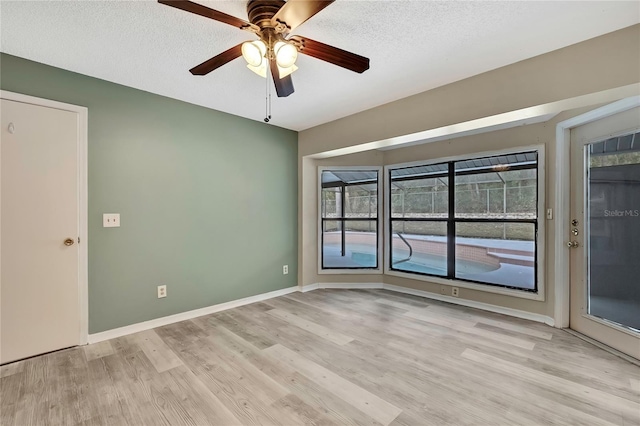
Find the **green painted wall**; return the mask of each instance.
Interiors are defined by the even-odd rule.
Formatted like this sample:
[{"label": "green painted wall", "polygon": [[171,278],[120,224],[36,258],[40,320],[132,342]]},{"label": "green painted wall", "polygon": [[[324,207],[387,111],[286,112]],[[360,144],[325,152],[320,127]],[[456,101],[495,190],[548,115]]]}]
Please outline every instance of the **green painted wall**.
[{"label": "green painted wall", "polygon": [[[262,293],[297,285],[297,132],[283,129],[11,56],[3,53],[0,59],[0,89],[88,107],[89,115],[89,332],[93,333]],[[102,213],[121,213],[121,228],[102,228]],[[156,286],[167,284],[168,298],[156,299]],[[289,275],[282,275],[283,264],[289,264]]]}]

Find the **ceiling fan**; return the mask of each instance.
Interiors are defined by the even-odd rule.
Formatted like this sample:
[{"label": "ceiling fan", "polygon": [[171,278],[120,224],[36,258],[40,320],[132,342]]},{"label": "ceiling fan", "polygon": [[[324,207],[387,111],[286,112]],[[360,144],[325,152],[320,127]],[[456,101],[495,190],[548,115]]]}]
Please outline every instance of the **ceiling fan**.
[{"label": "ceiling fan", "polygon": [[258,40],[244,42],[229,49],[194,67],[189,71],[194,75],[205,75],[233,60],[241,56],[245,58],[248,68],[264,78],[267,76],[267,65],[271,72],[278,97],[285,97],[295,92],[290,74],[298,69],[295,63],[298,53],[314,57],[355,72],[361,73],[369,69],[369,59],[323,43],[301,36],[289,34],[297,27],[331,4],[334,0],[251,0],[247,1],[247,11],[250,22],[187,0],[158,0],[160,3],[231,25],[237,28],[253,33],[258,36]]}]

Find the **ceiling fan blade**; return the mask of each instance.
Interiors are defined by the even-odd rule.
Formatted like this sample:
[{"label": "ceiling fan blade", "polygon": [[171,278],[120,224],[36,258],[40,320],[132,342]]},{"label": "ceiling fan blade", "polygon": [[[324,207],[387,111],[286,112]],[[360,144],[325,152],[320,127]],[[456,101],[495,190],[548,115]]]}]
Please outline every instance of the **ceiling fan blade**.
[{"label": "ceiling fan blade", "polygon": [[288,0],[272,18],[271,22],[274,26],[279,22],[284,24],[289,28],[289,32],[297,27],[315,15],[336,0]]},{"label": "ceiling fan blade", "polygon": [[299,51],[300,53],[320,59],[358,73],[362,73],[369,69],[369,59],[364,57],[335,47],[300,36],[292,36],[290,39],[297,42],[300,46]]},{"label": "ceiling fan blade", "polygon": [[241,48],[243,43],[241,43],[225,51],[198,65],[189,71],[194,75],[205,75],[235,59],[242,55]]},{"label": "ceiling fan blade", "polygon": [[159,3],[199,15],[205,17],[228,24],[241,29],[247,29],[251,27],[250,23],[241,19],[207,7],[200,4],[185,0],[158,0]]},{"label": "ceiling fan blade", "polygon": [[352,53],[305,37],[299,36],[294,36],[290,38],[299,44],[299,52],[331,63],[338,66],[358,73],[362,73],[369,69],[369,58]]},{"label": "ceiling fan blade", "polygon": [[276,61],[273,58],[270,62],[270,68],[273,79],[278,97],[286,97],[290,95],[294,92],[294,89],[291,74],[283,78],[279,78],[279,72]]}]

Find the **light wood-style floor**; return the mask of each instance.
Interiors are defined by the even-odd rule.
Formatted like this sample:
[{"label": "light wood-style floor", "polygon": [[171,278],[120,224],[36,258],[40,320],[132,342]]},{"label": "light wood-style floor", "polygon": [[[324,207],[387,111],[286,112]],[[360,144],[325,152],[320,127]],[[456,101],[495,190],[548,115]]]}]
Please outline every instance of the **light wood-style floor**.
[{"label": "light wood-style floor", "polygon": [[576,424],[585,425],[640,425],[640,368],[564,332],[545,325],[382,290],[319,290],[307,293],[298,293],[104,342],[45,355],[1,367],[0,425],[124,424],[145,425],[319,424],[324,425],[518,425]]}]

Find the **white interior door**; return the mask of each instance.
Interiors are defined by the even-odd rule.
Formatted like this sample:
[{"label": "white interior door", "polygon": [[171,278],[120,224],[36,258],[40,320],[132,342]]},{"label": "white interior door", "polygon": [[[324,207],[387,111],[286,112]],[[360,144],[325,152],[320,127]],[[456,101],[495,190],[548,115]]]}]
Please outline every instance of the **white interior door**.
[{"label": "white interior door", "polygon": [[79,256],[78,244],[79,230],[79,188],[78,181],[79,118],[78,113],[2,99],[1,104],[1,207],[0,346],[0,364],[80,344]]},{"label": "white interior door", "polygon": [[640,107],[632,109],[571,129],[571,224],[570,247],[571,253],[570,328],[640,360]]}]

